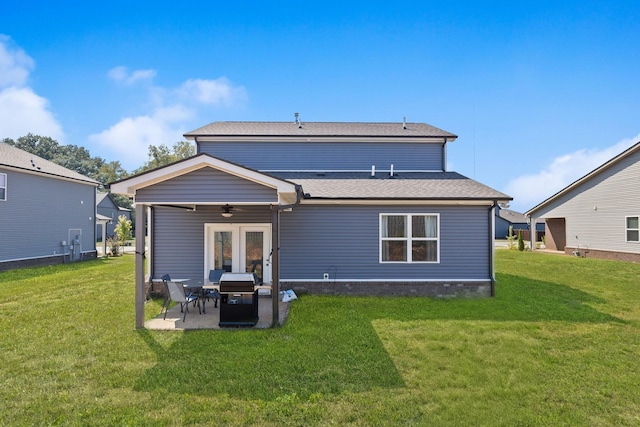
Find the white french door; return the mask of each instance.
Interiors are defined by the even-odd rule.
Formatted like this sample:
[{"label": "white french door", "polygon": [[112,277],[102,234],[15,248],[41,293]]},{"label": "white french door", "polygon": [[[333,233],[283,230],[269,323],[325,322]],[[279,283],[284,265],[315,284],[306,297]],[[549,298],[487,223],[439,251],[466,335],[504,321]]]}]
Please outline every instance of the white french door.
[{"label": "white french door", "polygon": [[209,270],[216,269],[222,269],[228,272],[252,272],[256,274],[260,282],[267,284],[271,283],[271,224],[205,224],[205,277],[208,277]]}]

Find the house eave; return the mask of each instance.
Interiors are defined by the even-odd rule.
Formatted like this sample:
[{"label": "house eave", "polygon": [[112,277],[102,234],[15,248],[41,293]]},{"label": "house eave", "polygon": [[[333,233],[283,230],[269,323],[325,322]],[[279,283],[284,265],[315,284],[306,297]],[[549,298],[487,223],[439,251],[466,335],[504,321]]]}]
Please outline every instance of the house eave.
[{"label": "house eave", "polygon": [[196,142],[279,142],[302,143],[334,142],[343,143],[346,141],[351,142],[369,143],[373,142],[394,143],[392,142],[426,143],[435,143],[439,144],[452,142],[458,138],[455,135],[451,136],[342,136],[338,135],[334,136],[306,136],[278,135],[223,135],[219,136],[203,135],[195,135],[185,134],[185,139]]},{"label": "house eave", "polygon": [[97,181],[89,179],[82,179],[63,176],[58,174],[54,174],[49,172],[38,171],[20,167],[0,164],[0,168],[1,168],[31,175],[48,177],[49,178],[61,180],[63,181],[79,183],[93,186],[97,187],[101,184]]},{"label": "house eave", "polygon": [[444,205],[491,206],[496,202],[496,198],[486,199],[462,199],[440,198],[427,199],[421,198],[404,198],[400,199],[396,198],[317,198],[311,197],[302,199],[301,204],[314,205],[379,205]]}]

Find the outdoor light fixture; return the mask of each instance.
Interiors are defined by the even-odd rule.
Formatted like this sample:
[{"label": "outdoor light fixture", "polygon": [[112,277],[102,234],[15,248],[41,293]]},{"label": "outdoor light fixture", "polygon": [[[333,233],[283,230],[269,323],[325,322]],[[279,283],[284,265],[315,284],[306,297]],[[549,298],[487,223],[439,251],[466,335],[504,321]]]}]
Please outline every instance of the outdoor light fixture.
[{"label": "outdoor light fixture", "polygon": [[233,212],[232,211],[233,207],[227,204],[224,206],[222,206],[222,214],[221,212],[222,217],[226,218],[230,218],[233,216]]}]

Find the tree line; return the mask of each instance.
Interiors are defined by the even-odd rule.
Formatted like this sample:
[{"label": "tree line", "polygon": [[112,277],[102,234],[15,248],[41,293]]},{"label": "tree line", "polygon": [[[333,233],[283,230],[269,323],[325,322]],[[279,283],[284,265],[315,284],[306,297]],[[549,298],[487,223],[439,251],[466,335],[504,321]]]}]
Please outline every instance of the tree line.
[{"label": "tree line", "polygon": [[[93,157],[87,149],[74,145],[60,145],[56,140],[46,136],[34,135],[30,133],[15,140],[4,137],[3,142],[55,163],[93,179],[101,183],[100,189],[105,192],[105,184],[123,179],[129,176],[134,175],[172,163],[179,160],[193,156],[196,149],[187,141],[178,141],[170,148],[164,144],[156,146],[152,145],[148,146],[148,159],[143,165],[129,173],[124,169],[119,161],[108,161],[100,157]],[[113,195],[119,205],[130,209],[131,205],[127,197],[119,195]]]}]

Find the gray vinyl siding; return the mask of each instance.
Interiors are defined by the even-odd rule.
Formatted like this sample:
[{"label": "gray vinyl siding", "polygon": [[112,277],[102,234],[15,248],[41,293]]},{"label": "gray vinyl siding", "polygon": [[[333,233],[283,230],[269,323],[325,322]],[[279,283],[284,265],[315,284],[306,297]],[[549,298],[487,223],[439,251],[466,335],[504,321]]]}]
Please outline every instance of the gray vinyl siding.
[{"label": "gray vinyl siding", "polygon": [[640,151],[623,159],[548,205],[535,212],[534,216],[542,218],[566,218],[566,247],[585,247],[591,249],[636,253],[640,253],[640,244],[636,242],[626,242],[625,230],[625,216],[640,216]]},{"label": "gray vinyl siding", "polygon": [[393,163],[395,170],[443,171],[444,152],[443,143],[373,142],[364,143],[346,142],[315,142],[311,143],[295,142],[198,142],[199,153],[205,153],[259,170],[370,170],[373,164],[379,170],[388,170]]},{"label": "gray vinyl siding", "polygon": [[[379,207],[373,206],[315,206],[303,205],[281,215],[281,280],[323,280],[323,273],[329,273],[331,280],[401,280],[421,280],[490,279],[490,256],[489,207],[467,206],[454,207],[408,206]],[[379,213],[440,213],[440,263],[389,264],[379,262]]]},{"label": "gray vinyl siding", "polygon": [[[321,280],[325,272],[330,273],[331,279],[388,280],[400,279],[417,280],[489,279],[489,207],[428,207],[314,206],[297,206],[290,212],[282,212],[280,223],[280,266],[281,280]],[[168,273],[174,277],[202,278],[204,270],[204,228],[207,223],[271,223],[271,211],[269,207],[247,207],[235,212],[232,219],[226,220],[219,215],[219,207],[200,207],[194,212],[177,208],[153,207],[153,240],[154,271],[151,275],[156,278]],[[440,213],[440,264],[379,264],[379,213]]]},{"label": "gray vinyl siding", "polygon": [[212,206],[198,206],[196,212],[177,208],[161,207],[152,207],[153,239],[154,272],[151,273],[154,278],[158,278],[165,274],[170,274],[173,278],[183,277],[201,279],[204,271],[204,236],[205,224],[216,223],[271,223],[271,211],[269,206],[249,206],[234,210],[234,216],[230,219],[225,219],[220,214],[220,207]]},{"label": "gray vinyl siding", "polygon": [[210,168],[203,168],[139,190],[136,195],[136,203],[232,203],[249,202],[266,203],[278,201],[277,190]]},{"label": "gray vinyl siding", "polygon": [[95,186],[0,168],[0,173],[7,173],[7,201],[0,201],[0,261],[17,260],[42,257],[61,254],[63,249],[60,243],[68,240],[69,229],[82,229],[81,250],[85,252],[95,251]]}]

